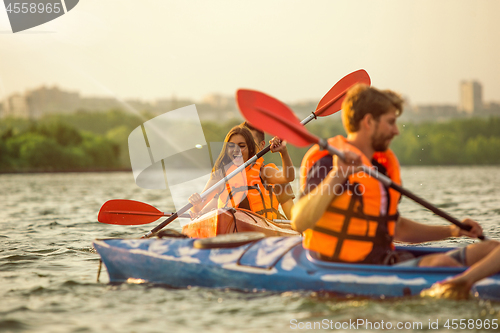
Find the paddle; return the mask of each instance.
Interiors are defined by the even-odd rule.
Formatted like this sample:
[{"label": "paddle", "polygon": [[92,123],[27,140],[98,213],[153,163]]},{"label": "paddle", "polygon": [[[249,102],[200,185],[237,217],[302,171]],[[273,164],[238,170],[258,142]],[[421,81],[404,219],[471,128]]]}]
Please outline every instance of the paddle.
[{"label": "paddle", "polygon": [[[319,103],[315,111],[301,122],[304,125],[308,123],[314,118],[328,116],[340,110],[342,102],[347,91],[354,85],[358,83],[371,84],[369,74],[364,70],[358,70],[347,75],[337,82],[325,95]],[[277,104],[275,99],[263,93],[257,91],[241,89],[237,91],[237,100],[240,108],[246,107],[239,102],[246,103],[251,101],[252,105],[255,103],[265,108],[271,108],[278,107],[283,103],[279,102]],[[224,178],[205,191],[200,195],[203,200],[210,194],[249,165],[253,163],[265,154],[270,150],[270,144],[246,162]],[[120,217],[117,209],[114,214],[104,214],[103,217],[107,222],[102,221],[98,218],[99,221],[104,223],[129,225],[149,223],[148,222],[138,223],[134,223],[134,219],[141,214],[124,214]],[[188,203],[159,225],[143,236],[143,238],[149,238],[164,227],[191,208],[192,204]],[[145,213],[151,213],[157,215],[146,214],[142,216],[140,221],[147,221],[149,216],[149,222],[154,217],[161,217],[166,215],[159,215],[158,211],[150,211],[146,210]],[[130,211],[125,206],[122,211]]]},{"label": "paddle", "polygon": [[[106,202],[101,208],[98,215],[98,221],[103,223],[121,225],[136,225],[147,224],[155,221],[162,217],[168,217],[174,214],[174,212],[162,212],[153,206],[145,203],[132,200],[118,199],[114,199]],[[290,223],[290,220],[275,219],[273,222],[284,223]],[[190,214],[184,214],[178,217],[185,218],[191,218]]]},{"label": "paddle", "polygon": [[[174,214],[160,211],[154,207],[148,204],[132,200],[113,199],[106,202],[100,209],[98,216],[98,221],[104,223],[122,225],[136,225],[147,224],[155,221],[164,216],[170,216]],[[185,214],[179,217],[190,218],[190,214]]]},{"label": "paddle", "polygon": [[[239,107],[244,117],[257,128],[270,133],[286,140],[292,144],[301,147],[313,144],[318,144],[321,149],[327,150],[330,154],[336,155],[344,161],[344,154],[328,144],[326,140],[317,137],[307,131],[302,124],[297,121],[295,115],[286,105],[275,99],[273,103],[268,103],[274,107],[272,109],[261,104],[252,104],[253,101],[247,101],[244,108]],[[466,225],[450,215],[395,183],[389,178],[375,170],[363,165],[361,169],[370,176],[375,178],[382,182],[384,185],[393,189],[413,200],[419,204],[430,210],[437,215],[442,217],[462,229],[467,231],[471,229],[471,226]],[[477,238],[484,240],[482,235]]]}]

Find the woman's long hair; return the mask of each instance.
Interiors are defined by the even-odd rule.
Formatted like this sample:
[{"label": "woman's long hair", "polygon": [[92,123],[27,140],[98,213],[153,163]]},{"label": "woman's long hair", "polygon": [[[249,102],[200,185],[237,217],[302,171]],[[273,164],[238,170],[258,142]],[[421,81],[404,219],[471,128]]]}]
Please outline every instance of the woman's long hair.
[{"label": "woman's long hair", "polygon": [[243,136],[245,140],[248,150],[248,158],[253,157],[258,151],[258,147],[255,142],[252,134],[248,128],[238,126],[234,126],[229,132],[226,136],[224,142],[221,153],[215,162],[213,167],[212,172],[216,172],[218,170],[223,170],[224,166],[232,162],[232,160],[227,153],[227,144],[231,138],[233,136],[238,134]]}]

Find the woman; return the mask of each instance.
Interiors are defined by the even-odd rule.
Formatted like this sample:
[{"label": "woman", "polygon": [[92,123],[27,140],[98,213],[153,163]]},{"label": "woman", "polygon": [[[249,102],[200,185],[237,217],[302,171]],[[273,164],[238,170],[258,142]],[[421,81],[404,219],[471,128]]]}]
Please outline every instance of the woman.
[{"label": "woman", "polygon": [[[295,171],[286,147],[286,143],[275,136],[270,142],[272,152],[280,152],[282,160],[283,172],[272,166],[263,166],[263,157],[248,166],[241,172],[232,178],[226,181],[224,185],[219,188],[203,200],[197,192],[188,199],[193,206],[191,210],[192,215],[201,215],[215,208],[232,207],[237,207],[251,210],[258,214],[270,219],[278,218],[279,214],[278,209],[279,202],[273,192],[272,186],[264,186],[264,184],[281,184],[293,181],[295,177]],[[221,153],[215,163],[210,179],[206,185],[204,191],[211,187],[238,167],[254,156],[258,151],[258,147],[250,130],[244,127],[237,126],[232,128],[226,136]]]}]

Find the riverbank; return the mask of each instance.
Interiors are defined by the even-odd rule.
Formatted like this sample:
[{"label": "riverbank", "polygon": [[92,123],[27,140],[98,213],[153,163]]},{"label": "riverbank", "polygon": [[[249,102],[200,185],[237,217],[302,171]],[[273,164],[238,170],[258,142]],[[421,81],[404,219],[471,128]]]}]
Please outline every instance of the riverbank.
[{"label": "riverbank", "polygon": [[[35,123],[21,119],[4,119],[0,126],[0,173],[81,172],[130,171],[130,159],[128,153],[128,137],[134,128],[143,123],[144,119],[119,111],[115,110],[107,113],[84,112],[73,115],[61,115],[46,117]],[[500,117],[455,119],[446,122],[404,123],[399,124],[400,135],[394,138],[391,148],[403,166],[500,165]],[[308,125],[308,130],[324,138],[345,134],[339,117],[333,115],[327,120],[318,120]],[[225,134],[239,122],[233,119],[219,122],[202,122],[203,135],[208,143],[222,142]],[[295,166],[300,166],[302,159],[308,148],[299,148],[288,145],[290,155]],[[266,163],[282,164],[279,154],[266,154]],[[186,163],[182,167],[191,167]]]}]

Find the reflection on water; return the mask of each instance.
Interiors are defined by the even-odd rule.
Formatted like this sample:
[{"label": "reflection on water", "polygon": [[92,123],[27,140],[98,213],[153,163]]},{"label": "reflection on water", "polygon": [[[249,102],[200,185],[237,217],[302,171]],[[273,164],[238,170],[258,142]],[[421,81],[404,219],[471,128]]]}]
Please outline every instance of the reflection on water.
[{"label": "reflection on water", "polygon": [[[302,322],[324,320],[343,321],[355,318],[377,321],[421,321],[425,324],[430,320],[439,320],[442,325],[448,319],[472,318],[476,319],[499,318],[500,304],[473,300],[462,302],[425,300],[419,298],[391,300],[339,299],[313,293],[253,294],[197,288],[176,290],[143,284],[108,285],[105,271],[101,276],[101,283],[95,283],[98,261],[98,257],[90,246],[94,238],[119,237],[138,237],[158,224],[135,226],[106,225],[97,222],[97,213],[101,205],[109,199],[132,199],[148,203],[163,211],[174,211],[173,201],[166,190],[145,190],[136,186],[131,173],[69,173],[52,174],[0,175],[0,291],[0,331],[15,332],[64,332],[81,331],[90,332],[239,331],[277,331],[290,330],[290,320],[295,319]],[[403,169],[404,186],[459,219],[471,216],[480,221],[489,237],[500,239],[500,167],[409,167]],[[400,206],[401,215],[430,224],[447,224],[443,220],[407,199],[403,199]],[[474,240],[461,239],[439,242],[443,246],[462,246]],[[180,230],[179,223],[175,221],[170,227]],[[193,192],[193,188],[185,188],[187,196]],[[443,328],[435,332],[449,330]]]}]

